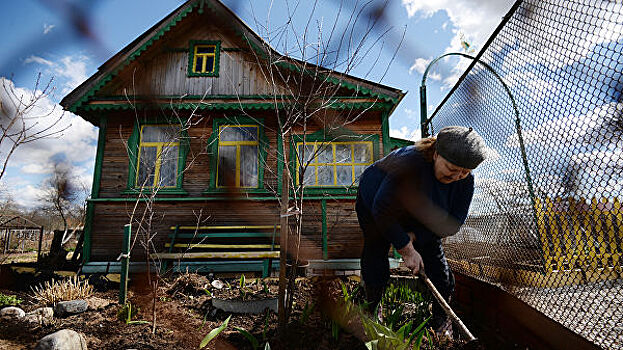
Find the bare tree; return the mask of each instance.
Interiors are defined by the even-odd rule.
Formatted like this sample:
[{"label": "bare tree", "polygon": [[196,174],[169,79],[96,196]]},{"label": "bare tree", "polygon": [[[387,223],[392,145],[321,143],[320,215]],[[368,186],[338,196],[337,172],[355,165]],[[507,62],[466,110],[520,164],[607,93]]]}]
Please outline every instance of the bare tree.
[{"label": "bare tree", "polygon": [[60,136],[67,127],[59,129],[59,122],[63,119],[63,114],[55,115],[55,107],[47,108],[43,102],[54,92],[53,78],[46,83],[41,83],[41,73],[39,73],[31,93],[16,88],[12,82],[4,77],[0,77],[2,88],[0,92],[0,180],[4,176],[10,159],[18,148],[25,144],[46,138]]},{"label": "bare tree", "polygon": [[44,203],[44,208],[54,213],[60,218],[62,226],[62,230],[56,230],[50,247],[49,258],[54,263],[62,263],[67,252],[63,249],[63,245],[68,242],[72,235],[69,233],[69,222],[72,215],[71,212],[75,206],[74,201],[78,198],[79,188],[76,184],[69,165],[64,163],[55,163],[52,174],[44,181],[44,193],[41,199]]}]

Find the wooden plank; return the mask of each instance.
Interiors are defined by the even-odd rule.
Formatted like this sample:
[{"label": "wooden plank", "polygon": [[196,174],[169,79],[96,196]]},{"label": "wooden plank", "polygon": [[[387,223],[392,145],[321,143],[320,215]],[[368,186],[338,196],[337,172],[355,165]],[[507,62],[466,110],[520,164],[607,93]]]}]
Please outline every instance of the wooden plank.
[{"label": "wooden plank", "polygon": [[[564,268],[564,263],[565,261],[569,265],[569,269],[573,269],[574,254],[574,250],[572,246],[572,238],[575,234],[570,230],[568,219],[571,211],[568,209],[560,212],[559,215],[561,222],[561,230],[562,228],[561,236],[562,240],[564,240],[564,248],[565,252],[564,257],[564,261],[559,262],[562,264],[561,268]],[[559,204],[562,204],[562,201],[559,197]],[[572,204],[568,199],[566,204]]]},{"label": "wooden plank", "polygon": [[588,260],[586,263],[586,267],[590,266],[593,270],[597,268],[597,250],[594,237],[595,235],[592,220],[593,217],[592,212],[592,208],[591,211],[585,213],[584,218],[584,226],[586,229],[586,234],[588,254]]},{"label": "wooden plank", "polygon": [[[274,246],[270,244],[184,244],[178,243],[173,245],[174,248],[188,248],[190,249],[199,248],[228,249],[270,249]],[[170,248],[171,246],[168,242],[165,246]],[[279,246],[276,247],[279,248]]]},{"label": "wooden plank", "polygon": [[279,258],[279,251],[259,251],[257,252],[199,252],[177,253],[157,253],[151,254],[151,258],[168,259],[249,259],[258,258],[256,259],[265,258]]},{"label": "wooden plank", "polygon": [[[598,259],[601,259],[602,263],[602,267],[607,266],[607,258],[605,257],[606,251],[603,232],[602,228],[603,226],[603,222],[601,219],[601,211],[599,208],[599,202],[597,198],[593,198],[591,208],[592,213],[595,224],[595,230],[596,238],[598,239],[599,249],[597,256]],[[597,262],[595,260],[595,265]]]},{"label": "wooden plank", "polygon": [[549,244],[547,237],[547,231],[545,223],[546,218],[544,212],[543,205],[540,199],[536,197],[535,201],[536,213],[537,213],[538,227],[540,232],[539,236],[541,241],[541,245],[543,254],[543,258],[546,270],[551,273],[552,267],[552,257],[550,253],[550,249]]},{"label": "wooden plank", "polygon": [[[195,234],[191,233],[178,233],[176,237],[182,239],[201,238],[268,238],[272,237],[272,233],[254,232],[237,232],[233,233],[223,232],[218,233],[199,233]],[[169,237],[173,236],[169,233]]]},{"label": "wooden plank", "polygon": [[[613,264],[612,267],[617,267],[619,260],[619,255],[617,245],[617,240],[615,234],[615,228],[614,228],[617,223],[617,216],[620,217],[621,213],[621,206],[619,201],[615,197],[613,210],[606,213],[606,222],[608,234],[609,246],[610,251]],[[619,225],[619,231],[621,228]]]},{"label": "wooden plank", "polygon": [[552,200],[550,198],[546,198],[547,212],[551,236],[554,247],[554,252],[555,256],[554,260],[556,264],[556,269],[563,269],[562,260],[562,243],[560,237],[561,233],[559,232],[558,227],[555,216],[554,208]]},{"label": "wooden plank", "polygon": [[[181,230],[238,230],[243,230],[247,229],[251,230],[258,229],[256,230],[267,229],[274,229],[275,226],[271,225],[241,226],[237,226],[231,225],[233,226],[179,226],[180,231]],[[176,226],[171,226],[170,229],[175,231]],[[276,225],[276,227],[276,228],[280,228],[280,225]]]},{"label": "wooden plank", "polygon": [[[577,202],[572,198],[570,198],[570,212],[572,220],[572,225],[575,238],[575,254],[570,264],[570,268],[574,269],[577,261],[580,267],[581,268],[585,268],[586,262],[586,257],[584,241],[583,233],[581,228],[580,221],[580,214],[577,209],[579,206]],[[579,203],[584,203],[582,199]]]}]

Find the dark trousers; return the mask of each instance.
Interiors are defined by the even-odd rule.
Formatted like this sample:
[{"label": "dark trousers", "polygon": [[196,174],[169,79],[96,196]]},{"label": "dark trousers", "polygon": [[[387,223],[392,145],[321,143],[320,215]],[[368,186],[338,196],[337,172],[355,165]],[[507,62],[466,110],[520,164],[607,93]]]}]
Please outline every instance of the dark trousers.
[{"label": "dark trousers", "polygon": [[[369,210],[357,199],[356,210],[360,226],[364,236],[364,246],[361,259],[361,273],[366,291],[366,297],[371,309],[374,310],[381,300],[384,290],[389,279],[389,269],[388,252],[391,244],[382,234],[377,227]],[[440,239],[432,233],[418,234],[413,246],[422,257],[426,274],[444,298],[448,301],[454,290],[455,283],[453,275],[448,265]],[[438,303],[433,301],[433,316],[429,324],[434,328],[439,327],[446,320],[446,314]]]}]

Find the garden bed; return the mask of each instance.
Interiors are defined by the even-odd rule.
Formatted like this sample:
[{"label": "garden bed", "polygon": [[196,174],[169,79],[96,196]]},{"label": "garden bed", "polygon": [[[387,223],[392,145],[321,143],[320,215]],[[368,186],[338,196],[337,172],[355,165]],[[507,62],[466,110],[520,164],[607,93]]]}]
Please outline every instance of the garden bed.
[{"label": "garden bed", "polygon": [[[138,288],[145,285],[139,276],[135,276],[128,299],[136,311],[129,323],[117,302],[117,283],[96,283],[100,289],[88,301],[92,307],[86,312],[65,318],[55,318],[52,323],[45,325],[32,324],[21,321],[0,320],[0,349],[32,349],[39,339],[48,334],[67,328],[83,333],[90,349],[198,349],[202,340],[210,331],[219,327],[231,315],[228,326],[203,349],[253,349],[249,334],[263,348],[267,341],[272,349],[366,349],[364,342],[366,336],[356,315],[355,306],[363,302],[364,297],[358,276],[328,279],[314,278],[297,278],[293,308],[286,333],[280,337],[277,330],[278,318],[275,312],[267,310],[259,314],[230,314],[213,307],[212,298],[231,300],[259,300],[277,297],[278,279],[245,279],[242,289],[240,279],[221,279],[222,287],[217,289],[207,277],[193,274],[184,274],[161,282],[156,301],[156,331],[152,335],[152,296],[148,290]],[[383,311],[386,321],[389,316],[396,327],[408,321],[426,317],[428,302],[418,293],[414,294],[413,299],[405,302],[399,300],[400,287],[394,286],[388,290],[387,304]],[[21,305],[26,312],[36,308],[29,290],[0,290],[3,294],[17,294],[23,301]],[[439,343],[431,345],[424,339],[422,349],[456,347],[455,343]],[[397,305],[401,305],[400,312],[396,313]]]}]

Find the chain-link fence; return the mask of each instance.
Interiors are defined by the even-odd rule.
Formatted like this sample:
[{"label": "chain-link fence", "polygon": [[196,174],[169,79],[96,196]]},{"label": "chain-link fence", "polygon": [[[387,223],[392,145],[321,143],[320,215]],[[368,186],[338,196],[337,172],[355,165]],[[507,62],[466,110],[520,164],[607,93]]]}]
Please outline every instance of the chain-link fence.
[{"label": "chain-link fence", "polygon": [[548,316],[601,347],[609,349],[623,349],[623,280],[621,276],[623,248],[623,107],[623,4],[619,1],[519,0],[481,53],[432,116],[431,128],[434,132],[447,125],[461,125],[472,127],[485,138],[490,149],[489,158],[475,172],[477,186],[469,218],[460,233],[445,242],[448,256],[454,269],[501,286]]}]

